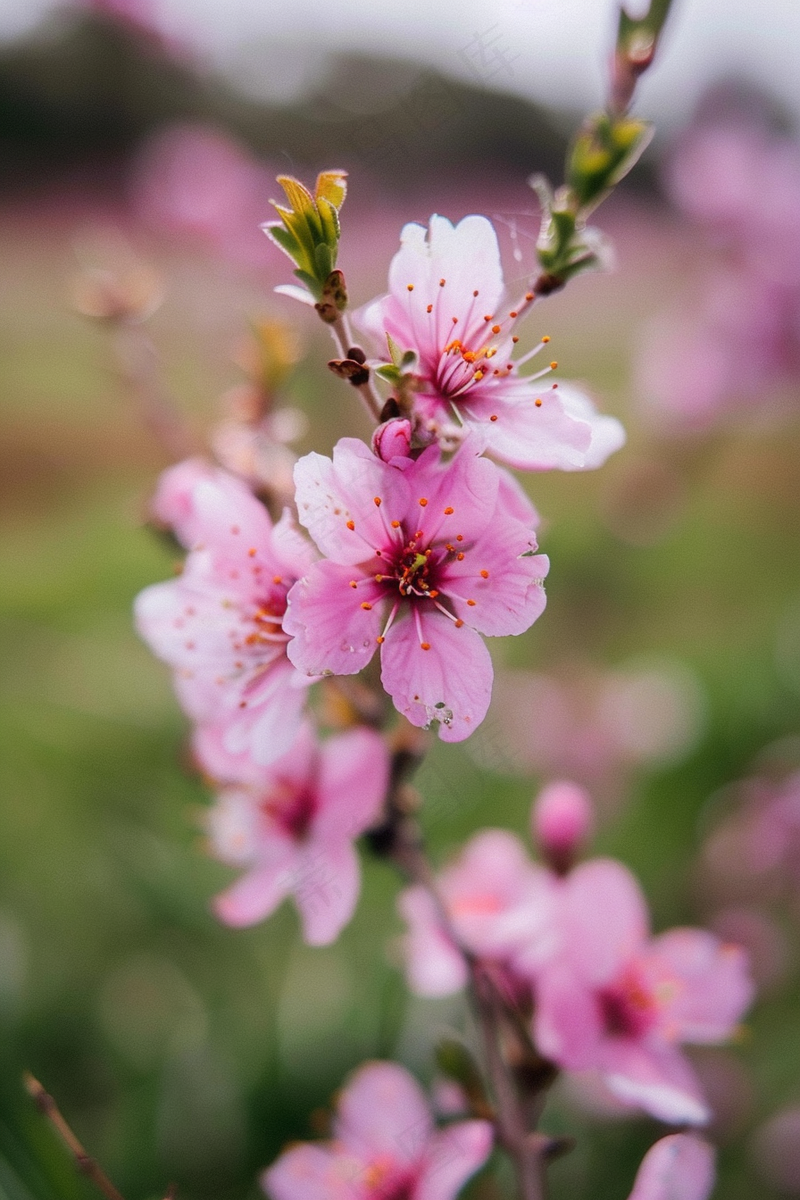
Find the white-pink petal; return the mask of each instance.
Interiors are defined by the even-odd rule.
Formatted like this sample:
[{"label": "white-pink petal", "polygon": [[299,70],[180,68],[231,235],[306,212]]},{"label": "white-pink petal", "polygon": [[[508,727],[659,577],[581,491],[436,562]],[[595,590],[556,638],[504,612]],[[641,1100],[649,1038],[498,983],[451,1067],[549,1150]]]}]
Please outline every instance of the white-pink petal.
[{"label": "white-pink petal", "polygon": [[214,912],[221,921],[233,927],[246,927],[260,922],[272,913],[291,891],[296,850],[288,839],[276,840],[269,856],[262,855],[258,864],[217,897],[213,903]]},{"label": "white-pink petal", "polygon": [[409,987],[417,995],[434,997],[449,995],[466,987],[468,972],[465,958],[442,928],[439,911],[429,891],[419,884],[403,890],[398,897],[397,905],[399,913],[407,922],[408,930],[403,939],[404,960]]},{"label": "white-pink petal", "polygon": [[455,1123],[433,1135],[427,1145],[419,1179],[414,1194],[414,1200],[454,1200],[467,1180],[483,1165],[491,1152],[493,1141],[493,1129],[490,1122],[482,1120],[470,1120]]},{"label": "white-pink petal", "polygon": [[296,668],[309,676],[355,674],[365,667],[376,651],[383,618],[379,587],[353,568],[327,559],[313,563],[305,577],[299,580],[289,592],[283,628],[292,638],[287,647],[287,655]]},{"label": "white-pink petal", "polygon": [[342,839],[332,842],[312,838],[298,853],[290,877],[290,885],[301,919],[306,944],[319,946],[332,943],[352,917],[360,890],[360,866],[357,853],[351,841]]},{"label": "white-pink petal", "polygon": [[630,871],[620,863],[610,859],[594,859],[575,868],[565,880],[563,889],[564,929],[570,961],[579,978],[594,986],[610,983],[619,972],[644,949],[649,930],[649,917],[646,902],[638,882]]},{"label": "white-pink petal", "polygon": [[385,739],[376,731],[363,727],[330,737],[321,747],[318,780],[318,788],[325,801],[313,823],[314,837],[322,839],[352,839],[359,836],[380,818],[387,791],[389,772],[389,754]]},{"label": "white-pink petal", "polygon": [[433,1130],[433,1123],[428,1102],[420,1086],[411,1074],[398,1064],[390,1062],[371,1062],[362,1066],[353,1074],[340,1095],[335,1125],[335,1135],[348,1151],[366,1163],[379,1158],[400,1166],[415,1166],[421,1157]]},{"label": "white-pink petal", "polygon": [[603,1061],[599,1064],[605,1081],[612,1092],[625,1102],[637,1105],[658,1119],[673,1125],[702,1125],[708,1121],[711,1114],[694,1071],[688,1060],[676,1047],[660,1045],[654,1038],[646,1042],[620,1038],[606,1040],[602,1048]]},{"label": "white-pink petal", "polygon": [[714,1151],[708,1143],[695,1135],[682,1133],[670,1135],[661,1139],[652,1146],[645,1156],[639,1168],[629,1200],[708,1200],[715,1182]]},{"label": "white-pink petal", "polygon": [[747,955],[741,947],[723,943],[714,935],[702,929],[676,928],[655,938],[650,945],[644,966],[659,999],[661,1022],[668,1036],[680,1042],[717,1043],[730,1038],[754,996],[755,988],[749,974]]},{"label": "white-pink petal", "polygon": [[[457,742],[466,739],[483,720],[490,702],[493,673],[491,658],[480,635],[466,625],[459,628],[443,614],[426,612],[420,618],[421,638],[411,613],[392,626],[381,649],[381,681],[398,709],[414,726],[427,727],[435,720],[439,722],[439,735],[443,741]],[[431,648],[424,650],[423,643]]]},{"label": "white-pink petal", "polygon": [[365,1194],[361,1179],[364,1164],[340,1154],[326,1145],[298,1144],[285,1151],[272,1166],[263,1172],[260,1178],[261,1186],[272,1200],[364,1200]]},{"label": "white-pink petal", "polygon": [[391,519],[402,519],[408,508],[408,487],[402,472],[378,459],[366,444],[356,439],[342,438],[335,446],[332,459],[313,452],[300,459],[294,469],[298,516],[324,555],[338,563],[357,564],[373,559],[376,550],[386,545],[391,536],[386,530]]}]

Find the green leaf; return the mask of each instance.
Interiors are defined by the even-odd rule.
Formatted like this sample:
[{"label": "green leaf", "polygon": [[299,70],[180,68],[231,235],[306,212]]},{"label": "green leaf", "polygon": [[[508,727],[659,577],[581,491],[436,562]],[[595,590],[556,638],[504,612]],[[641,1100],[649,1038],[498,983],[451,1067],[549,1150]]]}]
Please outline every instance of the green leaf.
[{"label": "green leaf", "polygon": [[315,248],[314,256],[317,276],[327,278],[331,273],[333,269],[332,255],[330,247],[324,243],[320,243]]},{"label": "green leaf", "polygon": [[266,224],[261,227],[268,237],[286,253],[294,261],[296,261],[296,257],[300,250],[297,240],[291,232],[284,226],[277,223]]}]

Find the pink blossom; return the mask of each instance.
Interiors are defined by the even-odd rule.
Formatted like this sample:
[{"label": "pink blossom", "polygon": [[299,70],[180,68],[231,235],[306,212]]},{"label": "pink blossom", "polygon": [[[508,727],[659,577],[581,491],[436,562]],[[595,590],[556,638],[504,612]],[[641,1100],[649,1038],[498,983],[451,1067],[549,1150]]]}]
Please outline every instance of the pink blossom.
[{"label": "pink blossom", "polygon": [[543,788],[535,803],[532,815],[533,831],[545,858],[556,871],[563,872],[569,869],[579,848],[588,838],[593,825],[593,812],[590,798],[585,789],[568,781],[555,781]]},{"label": "pink blossom", "polygon": [[707,1200],[714,1186],[714,1153],[710,1145],[695,1135],[682,1133],[670,1135],[661,1139],[652,1146],[645,1156],[637,1174],[629,1200]]},{"label": "pink blossom", "polygon": [[704,1123],[710,1115],[692,1067],[678,1048],[681,1043],[718,1043],[730,1037],[754,995],[744,953],[702,930],[678,928],[651,939],[645,900],[631,872],[615,861],[599,859],[580,865],[556,885],[557,924],[560,942],[557,952],[532,971],[536,1000],[533,1035],[541,1052],[567,1070],[599,1070],[610,1089],[623,1100],[638,1105],[660,1119],[676,1123]]},{"label": "pink blossom", "polygon": [[145,143],[134,164],[131,190],[135,209],[146,224],[172,237],[176,235],[204,241],[226,258],[245,267],[266,265],[270,258],[259,228],[263,215],[264,197],[269,194],[273,181],[272,173],[252,156],[248,148],[220,128],[200,123],[179,122],[157,132]]},{"label": "pink blossom", "polygon": [[194,457],[182,461],[168,468],[160,475],[156,489],[149,506],[152,516],[157,524],[171,529],[184,547],[192,550],[204,537],[202,522],[198,515],[195,503],[200,483],[212,483],[229,497],[232,504],[240,501],[247,506],[253,498],[250,489],[238,478],[215,466],[204,458]]},{"label": "pink blossom", "polygon": [[552,469],[581,470],[598,466],[624,442],[624,430],[615,418],[598,415],[589,399],[572,385],[537,385],[536,381],[551,368],[529,379],[518,375],[518,369],[550,340],[546,338],[533,352],[513,362],[516,323],[534,300],[530,292],[512,304],[506,298],[496,233],[486,217],[471,215],[454,227],[445,217],[432,216],[428,230],[413,222],[402,229],[401,246],[390,267],[389,293],[361,313],[362,326],[384,346],[387,332],[404,351],[413,350],[418,356],[415,406],[423,428],[434,434],[455,419],[478,433],[482,444],[490,453],[515,467],[536,470]]},{"label": "pink blossom", "polygon": [[[461,947],[485,961],[494,962],[506,976],[511,990],[515,987],[514,959],[524,953],[528,965],[542,962],[553,949],[552,934],[554,913],[549,872],[533,864],[519,839],[504,830],[484,830],[470,840],[457,860],[443,870],[437,880],[437,892],[452,932]],[[442,917],[428,890],[417,886],[406,889],[399,898],[399,908],[409,927],[404,946],[408,979],[412,990],[421,995],[446,995],[464,986],[468,977],[464,958],[443,926]]]},{"label": "pink blossom", "polygon": [[309,723],[304,724],[290,750],[260,773],[259,784],[223,790],[209,816],[209,828],[213,849],[219,858],[233,866],[245,868],[245,874],[216,900],[215,910],[222,921],[234,926],[247,926],[268,917],[286,896],[293,895],[301,916],[305,940],[312,945],[330,944],[353,915],[360,887],[359,863],[352,841],[378,820],[386,792],[389,767],[387,746],[379,734],[366,728],[354,729],[319,743]]},{"label": "pink blossom", "polygon": [[252,758],[260,765],[268,764],[287,750],[297,733],[304,704],[306,680],[296,672],[286,656],[287,635],[282,626],[288,590],[310,565],[312,549],[297,531],[288,512],[274,526],[265,508],[239,481],[221,471],[211,471],[208,478],[203,470],[184,463],[162,480],[161,512],[170,509],[178,536],[193,545],[180,578],[146,588],[135,601],[137,628],[154,653],[173,668],[176,691],[186,713],[202,726],[219,726],[227,754]]},{"label": "pink blossom", "polygon": [[492,1146],[492,1125],[486,1120],[457,1121],[437,1131],[428,1101],[415,1079],[397,1063],[371,1062],[359,1068],[339,1095],[333,1140],[321,1143],[302,1143],[289,1148],[262,1176],[262,1185],[272,1200],[454,1200],[464,1183],[486,1161]]},{"label": "pink blossom", "polygon": [[787,892],[796,897],[800,889],[800,772],[796,772],[780,780],[755,777],[740,782],[731,790],[738,803],[730,814],[711,834],[705,845],[701,863],[701,885],[706,892],[713,894],[717,902],[751,898],[759,902],[776,899]]},{"label": "pink blossom", "polygon": [[[800,149],[796,141],[773,132],[766,124],[726,103],[701,118],[681,139],[669,163],[668,182],[676,202],[685,215],[701,226],[707,260],[697,299],[681,296],[680,309],[658,317],[642,340],[637,366],[639,389],[655,422],[679,432],[705,431],[728,413],[745,410],[750,422],[795,403],[800,362]],[[758,396],[758,412],[754,414],[753,397]]]},{"label": "pink blossom", "polygon": [[546,604],[542,583],[549,565],[546,556],[535,555],[534,511],[516,484],[467,443],[447,465],[433,445],[416,460],[401,457],[384,464],[359,440],[341,439],[331,460],[313,452],[299,461],[295,473],[298,514],[326,558],[313,564],[290,593],[284,628],[293,638],[287,650],[292,663],[310,676],[356,673],[366,666],[380,644],[383,686],[412,725],[427,727],[436,719],[443,740],[462,741],[481,723],[489,705],[493,672],[489,654],[480,635],[496,636],[523,633],[540,614]]}]

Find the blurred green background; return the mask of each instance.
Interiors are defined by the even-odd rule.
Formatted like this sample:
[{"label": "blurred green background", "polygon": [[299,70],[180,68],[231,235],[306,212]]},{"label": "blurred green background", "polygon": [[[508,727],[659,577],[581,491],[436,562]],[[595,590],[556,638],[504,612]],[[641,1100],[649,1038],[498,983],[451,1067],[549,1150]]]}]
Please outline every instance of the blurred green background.
[{"label": "blurred green background", "polygon": [[[230,257],[209,234],[187,236],[143,220],[131,199],[131,164],[144,139],[174,118],[212,121],[279,170],[288,146],[297,172],[342,165],[353,171],[341,262],[358,303],[380,291],[403,220],[481,211],[497,215],[525,261],[536,219],[524,179],[535,168],[557,173],[563,123],[511,98],[446,84],[459,103],[443,129],[404,143],[402,171],[381,172],[385,160],[307,104],[276,110],[239,100],[135,29],[95,15],[0,54],[0,137],[10,167],[0,202],[0,341],[3,407],[0,617],[3,829],[0,841],[0,1192],[13,1200],[91,1195],[20,1088],[23,1067],[38,1075],[127,1199],[162,1196],[171,1181],[185,1198],[256,1196],[255,1177],[289,1139],[310,1136],[343,1075],[367,1057],[397,1055],[425,1078],[437,1029],[464,1021],[459,1003],[408,998],[391,944],[401,930],[392,908],[399,884],[387,865],[364,858],[364,890],[356,917],[334,947],[305,948],[289,905],[255,930],[231,932],[211,918],[207,902],[231,875],[205,856],[200,816],[209,796],[185,766],[185,728],[165,671],[138,642],[131,625],[131,598],[145,585],[170,574],[175,557],[143,522],[146,498],[166,460],[125,399],[108,334],[70,309],[70,281],[89,246],[120,236],[164,278],[165,301],[149,325],[170,391],[199,432],[218,416],[218,395],[242,379],[232,355],[249,317],[296,318],[308,350],[285,392],[313,421],[302,449],[327,449],[341,433],[367,433],[351,394],[325,371],[328,345],[311,320],[271,293],[287,274],[276,250]],[[693,671],[704,700],[704,721],[680,760],[634,773],[596,843],[637,870],[653,904],[655,927],[703,918],[691,868],[717,789],[746,774],[765,746],[797,734],[800,664],[777,650],[800,619],[797,560],[799,424],[742,426],[695,442],[657,443],[638,426],[631,398],[629,359],[644,320],[664,306],[702,252],[658,198],[652,164],[603,214],[620,258],[614,274],[581,279],[530,320],[530,339],[549,333],[564,377],[584,380],[629,426],[630,444],[601,472],[525,481],[544,518],[542,543],[552,560],[546,615],[526,636],[492,647],[499,665],[576,675],[641,659],[677,661]],[[757,1004],[740,1045],[720,1054],[745,1101],[718,1131],[722,1144],[720,1196],[743,1200],[774,1195],[754,1169],[747,1140],[761,1118],[800,1097],[800,1011],[796,962],[778,989]],[[440,862],[480,825],[502,825],[525,835],[536,779],[497,774],[460,748],[436,746],[419,776],[431,851]],[[578,1149],[552,1171],[554,1198],[623,1198],[657,1126],[646,1120],[591,1119],[557,1091],[545,1127],[578,1135]],[[401,131],[407,116],[399,99],[383,118]],[[364,60],[344,74],[381,73],[381,65]],[[492,1196],[490,1184],[478,1179],[471,1194]]]}]

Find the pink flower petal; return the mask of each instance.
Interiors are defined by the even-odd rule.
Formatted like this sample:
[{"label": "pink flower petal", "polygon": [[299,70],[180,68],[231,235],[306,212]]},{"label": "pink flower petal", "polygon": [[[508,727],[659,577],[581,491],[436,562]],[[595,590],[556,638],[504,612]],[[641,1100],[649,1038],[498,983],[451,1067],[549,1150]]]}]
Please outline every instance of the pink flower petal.
[{"label": "pink flower petal", "polygon": [[200,481],[194,489],[193,496],[197,534],[203,545],[216,555],[220,554],[246,565],[250,549],[263,550],[269,547],[273,525],[267,509],[240,481],[220,471],[215,478]]},{"label": "pink flower petal", "polygon": [[260,1178],[261,1186],[272,1200],[365,1200],[365,1191],[362,1180],[364,1164],[340,1154],[326,1145],[299,1144],[284,1152],[270,1168],[263,1172]]},{"label": "pink flower petal", "polygon": [[519,521],[530,529],[536,530],[541,520],[540,516],[520,482],[510,472],[500,469],[500,484],[498,496],[498,505],[505,513]]},{"label": "pink flower petal", "polygon": [[290,509],[285,508],[279,521],[275,524],[272,534],[272,548],[275,559],[275,564],[278,571],[283,571],[293,578],[297,578],[305,574],[315,557],[313,546],[297,527],[295,519]]},{"label": "pink flower petal", "polygon": [[645,1156],[638,1171],[629,1200],[707,1200],[714,1186],[714,1152],[709,1144],[693,1134],[673,1134],[661,1139],[652,1146]]},{"label": "pink flower petal", "polygon": [[591,432],[591,441],[580,470],[600,468],[611,455],[626,443],[626,434],[621,422],[612,416],[598,412],[592,400],[580,389],[571,383],[560,382],[558,389],[561,402],[565,410],[573,419],[588,422]]},{"label": "pink flower petal", "polygon": [[290,892],[293,866],[296,854],[294,847],[288,839],[280,843],[275,841],[269,861],[265,863],[263,854],[257,866],[238,880],[229,888],[215,898],[213,905],[215,913],[222,922],[234,927],[245,927],[255,924],[269,916]]},{"label": "pink flower petal", "polygon": [[649,920],[646,903],[638,883],[632,873],[620,863],[609,859],[596,859],[578,866],[564,881],[565,926],[572,966],[580,978],[592,985],[602,985],[612,980],[629,961],[643,950],[647,937]]},{"label": "pink flower petal", "polygon": [[599,1065],[602,1048],[603,1031],[600,1011],[593,992],[583,986],[575,974],[556,961],[535,976],[534,1042],[541,1054],[568,1070],[587,1070]]},{"label": "pink flower petal", "polygon": [[[297,668],[310,676],[354,674],[363,669],[373,656],[382,624],[381,589],[367,580],[367,586],[351,587],[352,582],[361,583],[362,577],[351,567],[328,560],[323,560],[312,565],[305,577],[297,582],[289,593],[283,628],[292,638],[287,648],[289,659]],[[373,607],[364,609],[365,602]]]},{"label": "pink flower petal", "polygon": [[501,520],[476,541],[462,561],[454,560],[443,567],[441,590],[449,599],[457,616],[486,636],[507,636],[524,633],[545,609],[546,598],[542,582],[550,569],[547,555],[530,555],[529,548],[537,546],[533,531],[512,519]]},{"label": "pink flower petal", "polygon": [[198,541],[197,518],[194,503],[194,492],[200,482],[213,480],[228,481],[230,485],[245,492],[249,491],[244,484],[215,467],[204,458],[196,457],[178,463],[161,473],[154,496],[150,503],[150,511],[158,523],[172,529],[180,542],[189,549]]},{"label": "pink flower petal", "polygon": [[472,838],[457,861],[443,871],[440,880],[440,892],[459,938],[472,951],[480,956],[503,957],[523,948],[533,958],[542,940],[550,945],[554,914],[548,873],[533,864],[526,849],[515,835],[503,830],[484,830]]},{"label": "pink flower petal", "polygon": [[700,1125],[709,1121],[710,1112],[693,1069],[684,1055],[672,1047],[626,1039],[608,1039],[603,1046],[601,1067],[605,1082],[612,1092],[626,1102],[637,1105],[660,1120],[677,1125],[685,1124]]},{"label": "pink flower petal", "polygon": [[454,1200],[464,1184],[483,1164],[491,1152],[493,1140],[493,1129],[490,1122],[482,1120],[469,1120],[455,1123],[434,1134],[428,1144],[419,1180],[414,1195],[414,1200]]},{"label": "pink flower petal", "polygon": [[313,837],[322,839],[343,838],[351,839],[359,836],[380,818],[387,790],[389,773],[389,755],[385,739],[378,733],[367,728],[359,728],[329,738],[322,746],[317,789],[325,801],[313,823]]},{"label": "pink flower petal", "polygon": [[[324,555],[339,563],[355,564],[369,561],[388,540],[387,521],[402,519],[408,507],[408,486],[401,471],[377,458],[366,444],[356,439],[342,438],[335,446],[332,460],[316,453],[305,455],[295,466],[296,501],[299,517]],[[376,497],[382,501],[380,506],[372,501]]]},{"label": "pink flower petal", "polygon": [[307,698],[307,689],[297,686],[296,674],[290,662],[282,658],[259,678],[257,687],[247,693],[246,707],[236,708],[225,722],[221,736],[224,749],[228,754],[237,757],[248,755],[258,766],[266,766],[288,751],[298,734]]},{"label": "pink flower petal", "polygon": [[466,625],[459,628],[443,614],[426,612],[420,621],[424,641],[431,649],[423,650],[414,620],[410,614],[392,627],[381,650],[381,680],[398,710],[415,726],[426,727],[434,720],[440,721],[439,736],[445,741],[456,742],[467,738],[484,718],[490,701],[493,670],[490,656],[480,636]]},{"label": "pink flower petal", "polygon": [[401,235],[401,248],[392,261],[389,276],[390,293],[356,315],[359,324],[384,344],[386,331],[405,349],[413,348],[418,351],[422,365],[430,369],[438,360],[445,346],[454,335],[453,317],[458,318],[457,335],[467,344],[484,334],[484,314],[494,313],[504,290],[498,243],[493,227],[485,217],[472,215],[453,226],[445,217],[432,216],[428,230],[417,224],[406,224]]},{"label": "pink flower petal", "polygon": [[299,855],[291,877],[291,888],[302,920],[304,939],[309,945],[327,945],[334,941],[353,915],[360,890],[360,866],[357,853],[351,841],[342,840],[332,843],[312,839]]},{"label": "pink flower petal", "polygon": [[669,1037],[680,1042],[712,1043],[724,1041],[731,1036],[753,998],[754,986],[748,972],[747,955],[739,946],[724,944],[712,934],[700,929],[678,928],[661,935],[653,940],[645,961],[645,968],[660,1002],[661,1021]]},{"label": "pink flower petal", "polygon": [[415,994],[423,996],[444,996],[459,991],[467,984],[468,972],[463,954],[458,950],[442,928],[438,909],[430,893],[422,886],[412,886],[401,891],[397,903],[398,910],[408,925],[408,931],[403,940],[404,958],[409,987]]},{"label": "pink flower petal", "polygon": [[397,1064],[389,1062],[373,1062],[360,1067],[353,1075],[342,1092],[338,1104],[335,1134],[349,1152],[364,1162],[380,1158],[397,1165],[414,1166],[422,1155],[433,1130],[433,1123],[427,1100],[419,1085],[410,1073]]},{"label": "pink flower petal", "polygon": [[[501,474],[494,464],[478,455],[479,446],[467,439],[453,459],[444,463],[437,446],[430,446],[416,461],[409,459],[401,464],[409,488],[411,521],[419,515],[419,527],[424,530],[425,540],[455,540],[459,533],[471,541],[479,537],[489,526],[496,509]],[[417,507],[421,498],[425,500],[424,511]]]},{"label": "pink flower petal", "polygon": [[533,385],[515,378],[499,381],[495,385],[474,389],[465,396],[461,406],[465,419],[476,426],[486,451],[512,466],[526,470],[583,470],[592,442],[592,428],[588,422],[569,412],[561,400],[560,391],[547,387],[537,392]]}]

